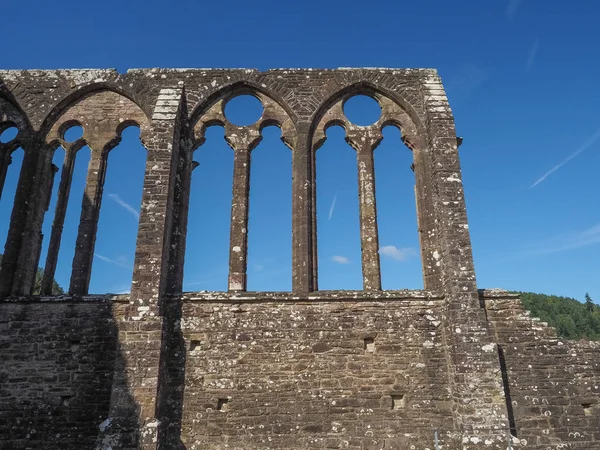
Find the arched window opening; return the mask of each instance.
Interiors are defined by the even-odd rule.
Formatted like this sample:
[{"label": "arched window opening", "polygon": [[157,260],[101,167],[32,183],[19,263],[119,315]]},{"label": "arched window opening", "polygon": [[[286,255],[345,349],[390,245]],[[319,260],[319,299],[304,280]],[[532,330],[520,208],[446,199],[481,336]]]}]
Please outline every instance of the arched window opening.
[{"label": "arched window opening", "polygon": [[[59,194],[60,183],[62,179],[65,166],[65,152],[62,147],[58,147],[54,152],[51,164],[53,168],[51,175],[53,177],[52,186],[47,211],[45,212],[42,227],[42,236],[43,236],[39,261],[40,268],[36,274],[34,285],[33,293],[36,294],[40,293],[45,294],[42,290],[44,272],[48,258],[48,252],[51,239],[53,225],[55,221],[57,205]],[[68,287],[68,285],[60,285],[55,281],[53,281],[49,294],[56,295],[63,293]]]},{"label": "arched window opening", "polygon": [[[91,157],[91,150],[86,146],[77,151],[74,161],[72,178],[69,192],[66,198],[66,211],[62,233],[57,256],[56,271],[54,277],[59,286],[63,287],[65,291],[68,289],[71,276],[73,256],[74,256],[79,223],[81,215],[82,200],[84,193],[88,168]],[[56,216],[56,209],[54,215],[51,224],[53,223]],[[58,184],[55,177],[55,186]],[[46,238],[49,234],[44,233]],[[46,259],[39,259],[43,262]]]},{"label": "arched window opening", "polygon": [[195,151],[194,158],[198,165],[192,172],[188,217],[183,287],[184,291],[227,291],[229,264],[230,226],[233,176],[233,152],[224,139],[224,130],[222,126],[210,126],[205,132],[206,142]]},{"label": "arched window opening", "polygon": [[343,128],[336,126],[326,129],[327,140],[316,152],[316,165],[318,261],[319,290],[343,289],[354,290],[362,290],[361,240],[360,234],[356,152],[344,140],[346,134]]},{"label": "arched window opening", "polygon": [[413,153],[402,143],[400,130],[394,126],[386,126],[383,131],[384,138],[374,153],[379,247],[382,289],[423,289],[423,279],[421,269],[415,195],[414,186],[416,181],[412,171]]},{"label": "arched window opening", "polygon": [[[3,246],[8,236],[10,221],[12,213],[24,156],[24,151],[20,147],[10,153],[7,153],[4,159],[7,164],[4,185],[0,186],[1,190],[0,203],[0,238]],[[1,248],[0,253],[4,251],[4,247]],[[4,139],[4,133],[1,138]],[[8,142],[13,141],[11,138]]]},{"label": "arched window opening", "polygon": [[277,126],[270,126],[262,130],[263,140],[252,152],[251,163],[248,240],[248,260],[247,275],[249,291],[290,291],[292,287],[291,247],[292,243],[291,229],[292,225],[292,190],[292,156],[291,152],[280,139],[281,131]]},{"label": "arched window opening", "polygon": [[141,203],[146,166],[147,152],[139,140],[140,131],[137,126],[129,126],[121,132],[121,143],[109,152],[102,197],[90,283],[89,292],[94,293],[108,292],[117,294],[130,292],[132,278]]}]

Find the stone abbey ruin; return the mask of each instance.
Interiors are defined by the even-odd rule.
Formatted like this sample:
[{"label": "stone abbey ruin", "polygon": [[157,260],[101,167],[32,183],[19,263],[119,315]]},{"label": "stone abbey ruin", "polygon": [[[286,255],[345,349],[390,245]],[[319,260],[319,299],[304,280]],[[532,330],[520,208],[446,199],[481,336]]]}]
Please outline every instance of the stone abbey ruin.
[{"label": "stone abbey ruin", "polygon": [[[238,69],[142,69],[120,74],[113,70],[0,70],[0,133],[12,126],[19,129],[15,139],[0,144],[0,194],[15,148],[25,151],[0,270],[0,449],[296,449],[600,449],[600,346],[595,343],[562,341],[548,325],[527,316],[518,297],[505,291],[477,289],[453,117],[437,71],[426,69],[248,70]],[[181,292],[193,151],[203,143],[205,128],[221,124],[235,157],[230,243],[229,288],[227,292]],[[292,154],[292,292],[246,292],[248,206],[250,155],[267,125],[276,125]],[[362,291],[320,291],[317,285],[315,151],[326,140],[325,129],[340,124],[357,155],[363,282]],[[139,126],[147,157],[131,294],[103,295],[88,292],[108,152],[119,143],[121,130],[132,124]],[[424,290],[381,291],[373,154],[386,124],[400,128],[404,144],[412,151]],[[91,151],[68,295],[52,296],[51,292],[75,156],[86,145]],[[242,93],[260,99],[265,109],[257,124],[242,127],[231,124],[224,115],[225,102]],[[382,108],[381,119],[371,126],[355,126],[345,118],[343,103],[357,93],[373,97]],[[42,221],[48,209],[53,184],[60,183],[51,236],[42,237]],[[51,160],[60,145],[66,154],[60,181]],[[64,132],[73,125],[81,125],[85,134],[74,142],[66,142]],[[45,267],[40,296],[31,294],[39,265]],[[39,262],[42,238],[50,239],[47,259]]]}]

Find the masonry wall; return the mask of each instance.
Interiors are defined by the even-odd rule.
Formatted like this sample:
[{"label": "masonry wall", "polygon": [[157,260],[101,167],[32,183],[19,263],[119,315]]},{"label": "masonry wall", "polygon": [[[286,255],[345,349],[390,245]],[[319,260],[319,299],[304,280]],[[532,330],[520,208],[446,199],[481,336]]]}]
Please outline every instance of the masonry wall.
[{"label": "masonry wall", "polygon": [[425,448],[433,444],[435,430],[441,432],[453,429],[444,338],[441,332],[441,301],[423,298],[393,299],[374,301],[342,299],[301,301],[286,299],[236,303],[205,298],[183,300],[181,319],[182,347],[173,353],[172,369],[185,365],[182,382],[174,379],[176,386],[184,385],[181,418],[181,441],[187,449],[218,449],[399,448]]},{"label": "masonry wall", "polygon": [[27,449],[78,449],[93,448],[99,431],[98,425],[107,418],[114,367],[115,353],[118,347],[111,301],[99,298],[92,301],[75,303],[70,301],[0,303],[0,448],[8,450]]},{"label": "masonry wall", "polygon": [[568,341],[557,338],[555,330],[537,319],[529,316],[529,312],[525,311],[517,295],[512,295],[504,291],[484,291],[482,296],[490,326],[497,340],[507,380],[513,419],[511,425],[512,432],[520,441],[523,448],[540,449],[568,448],[581,449],[591,449],[600,448],[600,342]]}]

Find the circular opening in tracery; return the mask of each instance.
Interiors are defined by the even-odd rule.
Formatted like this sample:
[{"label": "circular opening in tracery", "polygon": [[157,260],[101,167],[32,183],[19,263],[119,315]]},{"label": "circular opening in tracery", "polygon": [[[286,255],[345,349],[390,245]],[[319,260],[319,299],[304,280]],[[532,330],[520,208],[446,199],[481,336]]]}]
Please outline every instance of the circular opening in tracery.
[{"label": "circular opening in tracery", "polygon": [[17,127],[13,126],[9,126],[9,127],[0,132],[0,143],[6,144],[12,142],[17,136],[19,131]]},{"label": "circular opening in tracery", "polygon": [[343,105],[343,110],[347,119],[354,124],[360,126],[368,126],[377,122],[381,116],[381,108],[378,102],[370,96],[364,95],[355,95],[346,100]]},{"label": "circular opening in tracery", "polygon": [[63,139],[67,142],[71,143],[76,141],[82,137],[84,132],[82,127],[79,125],[73,125],[68,128],[63,134]]},{"label": "circular opening in tracery", "polygon": [[235,96],[226,103],[224,112],[228,121],[237,126],[248,126],[257,122],[263,114],[264,108],[259,99],[251,95],[246,95]]}]

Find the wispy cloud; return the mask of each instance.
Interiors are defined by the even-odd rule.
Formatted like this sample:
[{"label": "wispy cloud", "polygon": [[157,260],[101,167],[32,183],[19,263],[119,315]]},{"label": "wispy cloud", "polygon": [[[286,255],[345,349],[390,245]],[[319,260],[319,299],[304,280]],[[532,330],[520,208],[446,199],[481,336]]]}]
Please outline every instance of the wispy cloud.
[{"label": "wispy cloud", "polygon": [[539,45],[539,38],[536,38],[530,50],[526,65],[526,72],[529,72],[533,66],[538,49]]},{"label": "wispy cloud", "polygon": [[380,254],[391,258],[397,261],[404,261],[416,255],[416,250],[412,248],[399,248],[390,244],[389,246],[384,246],[380,247],[379,252]]},{"label": "wispy cloud", "polygon": [[342,264],[349,264],[350,262],[350,260],[346,257],[338,255],[335,255],[331,257],[331,260],[337,263]]},{"label": "wispy cloud", "polygon": [[95,253],[94,252],[94,257],[95,257],[105,262],[119,266],[124,268],[128,268],[128,269],[132,268],[132,265],[128,262],[126,257],[122,256],[117,257],[117,259],[112,259],[102,255]]},{"label": "wispy cloud", "polygon": [[537,257],[550,254],[559,253],[589,246],[600,244],[600,223],[586,229],[568,233],[558,234],[531,244],[529,248],[521,249],[503,258],[496,259],[494,263],[507,263],[532,257]]},{"label": "wispy cloud", "polygon": [[522,0],[508,0],[508,4],[506,9],[506,13],[509,19],[513,19],[515,17],[518,10],[521,4]]},{"label": "wispy cloud", "polygon": [[470,96],[485,82],[486,74],[484,70],[478,66],[472,63],[467,63],[462,65],[450,80],[447,86],[448,95],[452,101],[453,104],[464,101]]},{"label": "wispy cloud", "polygon": [[574,152],[558,164],[552,168],[534,182],[529,188],[533,188],[545,180],[549,176],[558,170],[570,161],[582,153],[597,142],[600,138],[600,129],[599,129],[591,136]]},{"label": "wispy cloud", "polygon": [[537,254],[542,254],[555,253],[593,245],[600,243],[600,224],[595,225],[582,231],[569,234],[565,236],[559,236],[555,238],[545,246],[536,251]]},{"label": "wispy cloud", "polygon": [[333,215],[333,214],[337,199],[337,191],[334,195],[329,211],[328,218],[328,220],[331,220]]},{"label": "wispy cloud", "polygon": [[108,196],[134,216],[138,221],[139,219],[139,212],[132,206],[128,203],[123,200],[119,195],[115,194],[109,194]]}]

